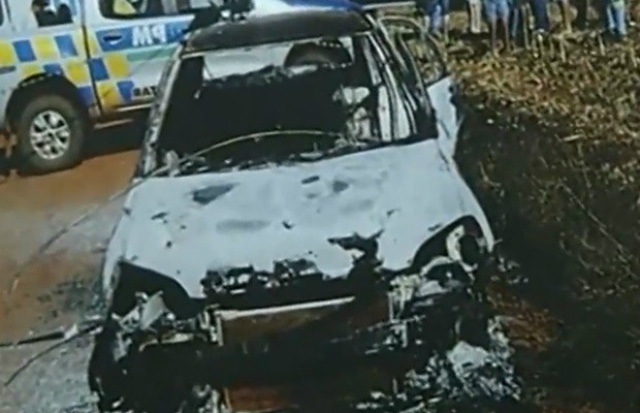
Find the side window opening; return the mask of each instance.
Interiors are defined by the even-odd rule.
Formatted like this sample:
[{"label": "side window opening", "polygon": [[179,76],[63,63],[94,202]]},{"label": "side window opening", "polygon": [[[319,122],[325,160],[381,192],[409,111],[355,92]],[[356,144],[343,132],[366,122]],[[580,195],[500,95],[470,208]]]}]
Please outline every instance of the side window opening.
[{"label": "side window opening", "polygon": [[104,17],[117,19],[140,18],[150,18],[177,15],[192,14],[199,9],[210,6],[208,0],[100,0],[100,11]]},{"label": "side window opening", "polygon": [[32,0],[31,9],[34,16],[39,27],[47,27],[71,24],[73,23],[73,15],[71,7],[68,3],[62,1],[42,0]]},{"label": "side window opening", "polygon": [[384,70],[383,64],[380,60],[376,58],[376,50],[373,39],[369,37],[362,37],[361,50],[368,67],[368,72],[372,87],[372,99],[375,110],[379,136],[382,141],[391,141],[395,139],[395,135],[394,130],[395,126],[395,122],[393,114],[395,111],[395,105],[391,96],[390,85]]},{"label": "side window opening", "polygon": [[0,4],[0,26],[2,26],[4,22],[4,14],[3,5],[1,1]]},{"label": "side window opening", "polygon": [[375,31],[372,35],[375,40],[380,58],[384,65],[383,73],[389,72],[387,81],[391,113],[390,119],[391,123],[391,129],[393,133],[393,139],[401,139],[413,135],[417,130],[415,115],[416,97],[413,92],[407,87],[408,85],[403,77],[403,65],[397,58],[397,52],[389,42],[384,31]]},{"label": "side window opening", "polygon": [[389,44],[389,48],[393,50],[397,59],[395,67],[412,97],[411,101],[418,134],[431,137],[437,137],[436,114],[427,92],[427,88],[445,76],[446,68],[438,52],[437,46],[433,44],[429,37],[425,37],[422,28],[402,18],[390,16],[384,19],[380,34]]}]

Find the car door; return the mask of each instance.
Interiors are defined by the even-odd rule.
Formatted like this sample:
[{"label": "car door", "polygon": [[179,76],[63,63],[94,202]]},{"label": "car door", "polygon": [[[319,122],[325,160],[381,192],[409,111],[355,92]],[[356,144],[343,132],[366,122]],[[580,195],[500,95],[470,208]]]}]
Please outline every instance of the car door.
[{"label": "car door", "polygon": [[99,101],[105,113],[129,111],[148,107],[152,100],[163,68],[172,54],[193,16],[189,2],[173,0],[85,0],[93,6],[87,8],[87,35],[89,48],[91,72],[95,83]]}]

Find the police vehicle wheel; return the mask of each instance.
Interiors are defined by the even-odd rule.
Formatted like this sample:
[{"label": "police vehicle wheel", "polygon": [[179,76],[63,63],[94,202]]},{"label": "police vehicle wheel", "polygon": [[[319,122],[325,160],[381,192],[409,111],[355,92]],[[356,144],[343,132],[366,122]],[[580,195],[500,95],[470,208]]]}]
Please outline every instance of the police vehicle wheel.
[{"label": "police vehicle wheel", "polygon": [[38,173],[45,173],[68,168],[78,163],[81,157],[84,138],[87,131],[85,117],[71,101],[59,95],[45,95],[36,97],[27,103],[18,118],[16,127],[17,137],[17,150],[24,169],[29,172]]}]

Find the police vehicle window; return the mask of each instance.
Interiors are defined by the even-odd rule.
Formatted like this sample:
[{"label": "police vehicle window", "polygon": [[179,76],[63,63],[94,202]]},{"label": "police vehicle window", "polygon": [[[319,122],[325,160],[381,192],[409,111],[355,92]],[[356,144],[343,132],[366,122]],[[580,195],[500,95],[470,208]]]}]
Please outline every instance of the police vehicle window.
[{"label": "police vehicle window", "polygon": [[105,17],[114,18],[148,18],[192,13],[199,9],[204,8],[209,6],[209,0],[100,0],[100,8],[101,12]]},{"label": "police vehicle window", "polygon": [[70,6],[66,3],[61,1],[43,0],[33,0],[31,4],[31,9],[35,17],[37,23],[39,27],[44,27],[62,25],[73,23],[73,18]]},{"label": "police vehicle window", "polygon": [[4,15],[3,6],[1,2],[0,3],[0,27],[3,24],[4,20]]}]

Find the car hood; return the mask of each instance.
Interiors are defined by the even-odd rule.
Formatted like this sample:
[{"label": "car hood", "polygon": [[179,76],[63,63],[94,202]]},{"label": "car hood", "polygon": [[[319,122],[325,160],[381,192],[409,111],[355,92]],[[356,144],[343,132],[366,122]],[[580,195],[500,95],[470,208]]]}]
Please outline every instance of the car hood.
[{"label": "car hood", "polygon": [[484,230],[486,221],[475,199],[453,165],[443,158],[434,139],[407,145],[385,147],[310,163],[180,177],[150,178],[135,186],[125,202],[125,210],[108,247],[103,275],[106,287],[113,288],[110,278],[117,263],[122,260],[173,278],[193,297],[202,297],[201,281],[209,270],[251,266],[257,270],[272,271],[276,261],[305,259],[314,263],[319,271],[328,276],[345,276],[353,264],[353,254],[328,240],[353,235],[368,237],[378,234],[378,255],[387,269],[398,269],[407,267],[420,246],[440,229],[464,215],[475,215]]}]

